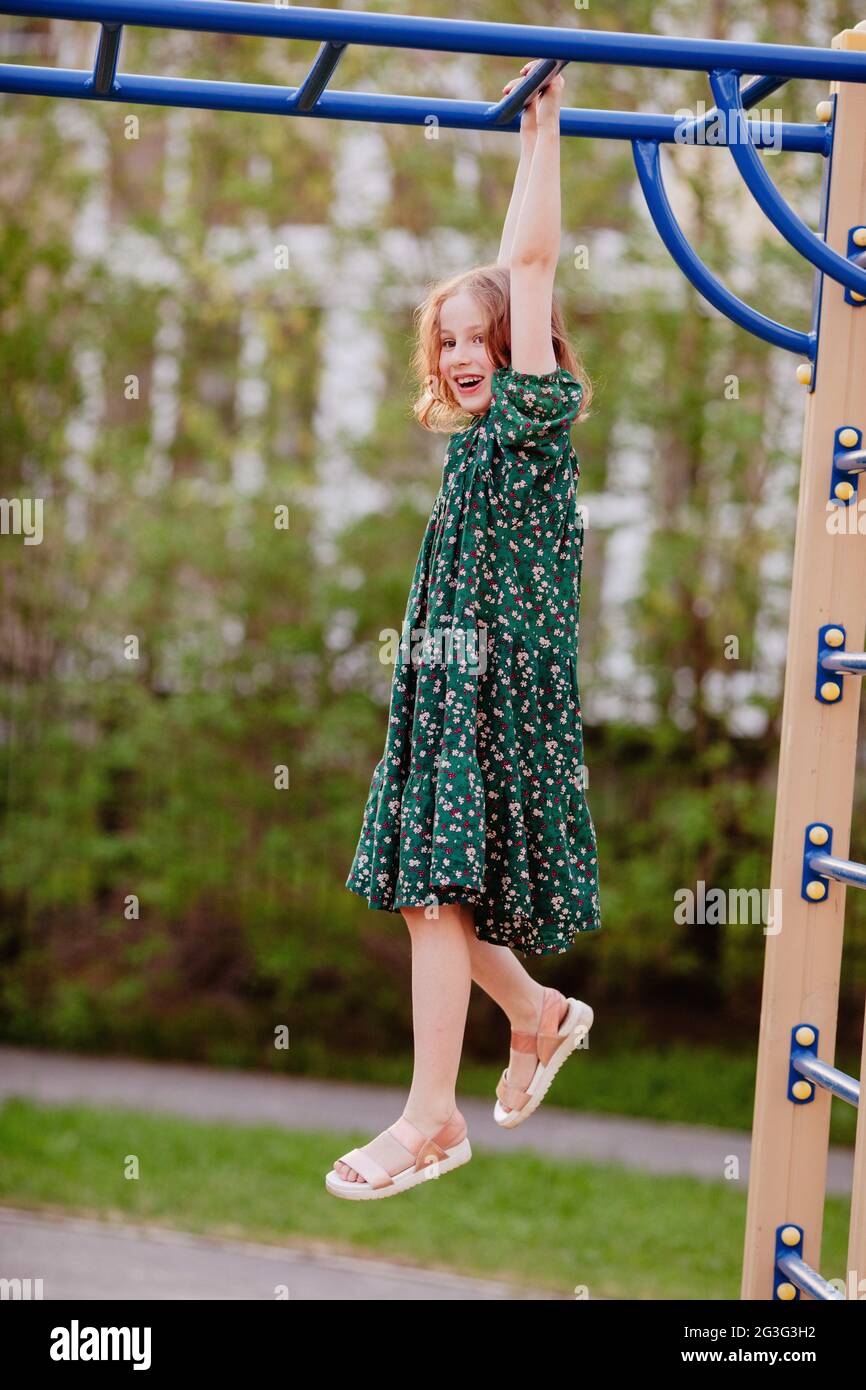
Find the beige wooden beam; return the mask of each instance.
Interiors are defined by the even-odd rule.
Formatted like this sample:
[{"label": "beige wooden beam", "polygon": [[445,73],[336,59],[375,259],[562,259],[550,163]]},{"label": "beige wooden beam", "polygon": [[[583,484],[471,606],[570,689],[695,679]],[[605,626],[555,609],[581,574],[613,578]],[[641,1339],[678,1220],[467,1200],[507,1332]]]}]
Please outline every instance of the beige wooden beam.
[{"label": "beige wooden beam", "polygon": [[[831,1097],[819,1086],[811,1103],[799,1105],[787,1099],[791,1028],[805,1022],[819,1029],[818,1057],[834,1063],[846,887],[832,879],[824,902],[807,902],[800,894],[806,824],[823,820],[833,827],[832,855],[862,860],[866,843],[851,857],[850,844],[861,678],[846,674],[843,699],[828,705],[814,698],[818,629],[829,621],[845,626],[847,650],[863,651],[866,632],[866,534],[834,534],[827,509],[835,430],[850,424],[866,433],[866,308],[845,303],[843,287],[824,275],[814,389],[807,399],[795,541],[770,890],[781,888],[782,926],[777,935],[767,934],[742,1285],[743,1299],[772,1299],[776,1229],[788,1222],[804,1228],[803,1259],[828,1279],[845,1277],[846,1271],[821,1269],[821,1248]],[[835,122],[826,237],[827,244],[845,256],[850,227],[866,223],[866,84],[834,83]],[[852,1220],[850,1261],[853,1256],[863,1264],[866,1220],[862,1190]],[[859,27],[836,36],[835,48],[866,50],[866,33]],[[857,1166],[861,1190],[865,1173],[862,1143]],[[863,483],[863,529],[866,533],[866,487]]]}]

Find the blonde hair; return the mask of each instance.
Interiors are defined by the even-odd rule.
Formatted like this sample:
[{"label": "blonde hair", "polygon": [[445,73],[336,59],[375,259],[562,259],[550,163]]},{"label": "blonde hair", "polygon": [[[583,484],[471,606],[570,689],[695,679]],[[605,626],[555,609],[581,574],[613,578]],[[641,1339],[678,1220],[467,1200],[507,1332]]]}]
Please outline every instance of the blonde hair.
[{"label": "blonde hair", "polygon": [[[416,345],[411,360],[411,368],[421,391],[413,405],[414,414],[422,427],[435,431],[454,432],[474,417],[459,404],[447,380],[439,377],[441,309],[446,300],[459,291],[469,291],[478,302],[485,317],[487,351],[496,368],[510,365],[510,267],[489,263],[429,285],[426,297],[414,312]],[[584,387],[581,407],[575,419],[587,417],[592,396],[592,384],[567,336],[562,313],[554,295],[552,300],[551,335],[557,365],[569,372]]]}]

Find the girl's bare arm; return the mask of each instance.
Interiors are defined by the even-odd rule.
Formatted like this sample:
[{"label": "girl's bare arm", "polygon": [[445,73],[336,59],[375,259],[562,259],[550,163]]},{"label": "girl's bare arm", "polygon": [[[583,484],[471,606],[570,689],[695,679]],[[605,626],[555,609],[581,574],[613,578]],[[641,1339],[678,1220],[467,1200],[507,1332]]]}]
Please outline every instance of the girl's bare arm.
[{"label": "girl's bare arm", "polygon": [[529,171],[510,250],[510,263],[556,263],[559,257],[561,238],[560,133],[560,94],[565,81],[557,74],[536,100],[538,130],[529,166]]},{"label": "girl's bare arm", "polygon": [[[529,175],[537,133],[535,102],[533,99],[524,110],[521,120],[520,137],[520,157],[508,210],[504,223],[497,262],[501,266],[510,266],[511,249]],[[517,83],[523,79],[535,64],[529,61],[521,70],[520,77],[511,80],[503,89],[503,94],[507,95]]]},{"label": "girl's bare arm", "polygon": [[551,336],[551,322],[553,287],[561,242],[560,146],[559,111],[563,79],[557,74],[537,99],[537,135],[510,252],[511,330],[511,365],[517,371],[539,375],[551,373],[557,366]]}]

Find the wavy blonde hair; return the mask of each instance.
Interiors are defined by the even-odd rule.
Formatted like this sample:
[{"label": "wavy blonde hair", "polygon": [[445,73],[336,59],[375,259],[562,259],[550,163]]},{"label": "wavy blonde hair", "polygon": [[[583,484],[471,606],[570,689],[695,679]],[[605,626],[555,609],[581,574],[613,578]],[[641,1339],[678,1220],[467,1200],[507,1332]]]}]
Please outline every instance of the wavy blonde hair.
[{"label": "wavy blonde hair", "polygon": [[[433,431],[452,432],[465,426],[474,416],[460,405],[446,380],[439,376],[441,310],[445,300],[464,289],[473,295],[481,307],[486,326],[487,351],[495,366],[508,367],[511,357],[510,332],[510,268],[502,265],[486,264],[429,285],[426,297],[413,313],[416,343],[410,365],[421,391],[413,405],[414,415],[423,427]],[[583,387],[581,407],[575,419],[582,420],[587,416],[593,391],[592,384],[567,336],[562,312],[554,294],[552,301],[551,334],[557,364],[571,374]]]}]

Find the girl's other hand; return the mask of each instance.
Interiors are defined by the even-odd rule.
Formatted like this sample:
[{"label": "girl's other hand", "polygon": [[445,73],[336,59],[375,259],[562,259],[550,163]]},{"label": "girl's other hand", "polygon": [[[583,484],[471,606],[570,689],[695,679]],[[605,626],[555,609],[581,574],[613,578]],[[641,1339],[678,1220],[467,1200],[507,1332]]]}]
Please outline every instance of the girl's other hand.
[{"label": "girl's other hand", "polygon": [[533,103],[537,106],[536,116],[538,128],[554,128],[558,133],[560,126],[561,95],[565,84],[562,75],[558,73],[552,77]]}]

